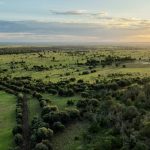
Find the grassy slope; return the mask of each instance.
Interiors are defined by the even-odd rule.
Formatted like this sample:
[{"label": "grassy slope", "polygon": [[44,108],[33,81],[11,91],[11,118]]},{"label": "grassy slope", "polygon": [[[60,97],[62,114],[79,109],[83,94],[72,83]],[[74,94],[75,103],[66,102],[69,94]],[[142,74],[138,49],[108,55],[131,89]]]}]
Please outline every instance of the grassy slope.
[{"label": "grassy slope", "polygon": [[0,91],[0,150],[8,150],[8,149],[12,144],[12,138],[13,140],[12,133],[12,128],[14,127],[15,123],[15,113],[16,99],[15,97],[4,92]]},{"label": "grassy slope", "polygon": [[[87,126],[88,128],[88,123],[86,122],[75,122],[77,123],[73,123],[70,125],[64,130],[64,132],[56,134],[53,138],[52,145],[53,143],[54,150],[75,150],[80,149],[80,148],[82,145],[81,140],[82,142],[82,135],[85,130],[86,132]],[[78,137],[79,139],[80,140],[76,140],[73,138]]]},{"label": "grassy slope", "polygon": [[41,111],[40,105],[38,100],[37,99],[33,99],[33,98],[29,96],[28,100],[29,98],[28,102],[29,116],[29,118],[30,122],[31,122],[34,116],[39,116]]}]

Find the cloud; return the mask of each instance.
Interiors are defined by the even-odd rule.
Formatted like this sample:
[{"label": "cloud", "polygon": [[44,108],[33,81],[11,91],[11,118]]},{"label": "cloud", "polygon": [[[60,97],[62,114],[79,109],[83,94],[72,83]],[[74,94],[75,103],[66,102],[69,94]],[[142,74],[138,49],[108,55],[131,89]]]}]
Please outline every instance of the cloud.
[{"label": "cloud", "polygon": [[87,14],[87,10],[74,10],[66,11],[62,11],[50,10],[51,13],[57,15],[83,15]]},{"label": "cloud", "polygon": [[107,16],[108,13],[104,11],[100,12],[90,12],[87,10],[74,10],[62,11],[54,10],[50,10],[50,13],[54,15],[72,15],[76,16],[74,15],[80,16],[78,15],[83,16],[88,16],[86,17],[91,16],[95,17],[94,16],[96,17],[101,16]]},{"label": "cloud", "polygon": [[0,21],[0,41],[6,41],[4,42],[13,41],[35,42],[90,42],[119,42],[127,41],[125,42],[132,41],[150,41],[149,34],[150,36],[150,31],[149,27],[150,25],[150,21],[148,20],[142,20],[134,18],[113,18],[110,20],[105,20],[96,22],[85,22],[87,23],[79,22],[57,22],[25,21]]},{"label": "cloud", "polygon": [[[107,28],[125,28],[132,29],[145,28],[149,28],[150,24],[150,20],[145,20],[137,18],[128,18],[116,17],[109,15],[109,13],[105,11],[97,12],[90,12],[86,10],[74,10],[64,11],[50,10],[51,14],[56,15],[57,15],[56,20],[62,21],[66,23],[76,23],[83,24],[81,23],[94,24],[98,24]],[[72,17],[65,19],[64,16],[69,16],[67,15],[72,16]],[[74,18],[74,16],[77,16],[77,18]]]}]

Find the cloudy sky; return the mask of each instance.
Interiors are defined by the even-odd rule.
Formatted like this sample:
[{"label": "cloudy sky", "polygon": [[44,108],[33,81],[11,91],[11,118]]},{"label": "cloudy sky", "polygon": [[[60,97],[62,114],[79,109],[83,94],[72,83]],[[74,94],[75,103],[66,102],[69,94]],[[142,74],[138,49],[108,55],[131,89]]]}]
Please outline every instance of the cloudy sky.
[{"label": "cloudy sky", "polygon": [[150,0],[85,0],[23,0],[0,0],[0,42],[62,42],[73,43],[86,42],[150,42]]}]

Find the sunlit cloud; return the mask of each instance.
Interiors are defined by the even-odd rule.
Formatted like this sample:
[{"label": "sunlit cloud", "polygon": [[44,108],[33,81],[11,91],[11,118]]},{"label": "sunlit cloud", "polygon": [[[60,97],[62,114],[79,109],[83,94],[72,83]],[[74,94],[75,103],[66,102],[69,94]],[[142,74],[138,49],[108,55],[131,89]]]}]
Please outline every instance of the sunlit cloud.
[{"label": "sunlit cloud", "polygon": [[[116,17],[112,16],[107,12],[106,11],[94,12],[90,12],[86,10],[74,10],[64,11],[50,10],[51,14],[53,15],[57,15],[56,22],[68,23],[85,24],[83,23],[92,24],[98,24],[107,28],[127,28],[131,29],[144,28],[148,28],[150,25],[150,20],[145,20],[138,18],[132,18],[134,17],[128,18]],[[67,15],[72,16],[81,16],[77,18],[72,17],[65,19],[62,20],[63,17],[61,16],[69,16]]]},{"label": "sunlit cloud", "polygon": [[[116,17],[112,16],[105,12],[89,12],[86,10],[75,10],[77,11],[53,12],[57,16],[56,20],[50,21],[46,20],[20,21],[0,21],[0,41],[12,41],[10,40],[18,41],[32,41],[45,42],[43,41],[50,42],[106,42],[130,42],[141,41],[141,42],[145,41],[150,42],[150,20],[146,19],[124,17]],[[64,18],[60,16],[69,15],[69,18]],[[75,20],[74,17],[78,17]]]}]

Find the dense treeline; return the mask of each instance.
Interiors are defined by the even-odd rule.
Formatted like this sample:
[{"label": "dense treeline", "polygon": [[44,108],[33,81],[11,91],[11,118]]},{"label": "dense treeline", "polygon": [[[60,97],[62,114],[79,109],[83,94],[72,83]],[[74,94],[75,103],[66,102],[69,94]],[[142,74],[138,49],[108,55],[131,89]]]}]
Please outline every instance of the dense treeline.
[{"label": "dense treeline", "polygon": [[17,150],[21,150],[23,147],[23,139],[24,141],[23,132],[23,99],[24,97],[22,93],[20,93],[20,95],[19,93],[17,97],[16,112],[16,126],[14,127],[12,132],[14,136],[14,142],[16,146],[14,149]]},{"label": "dense treeline", "polygon": [[[26,46],[14,47],[8,47],[4,46],[6,47],[0,47],[0,55],[8,54],[12,54],[29,53],[45,51],[68,51],[69,54],[71,50],[72,51],[76,51],[81,52],[92,50],[92,51],[95,50],[95,51],[100,50],[105,50],[107,51],[112,50],[112,45],[111,47],[107,46],[102,47],[98,47],[94,46],[96,47],[90,46],[89,47],[83,46],[48,46],[44,47],[40,46],[34,47],[36,46],[30,46],[24,47]],[[117,49],[126,50],[137,50],[140,49],[136,47],[132,47],[118,46],[113,46],[113,50],[119,50]]]}]

